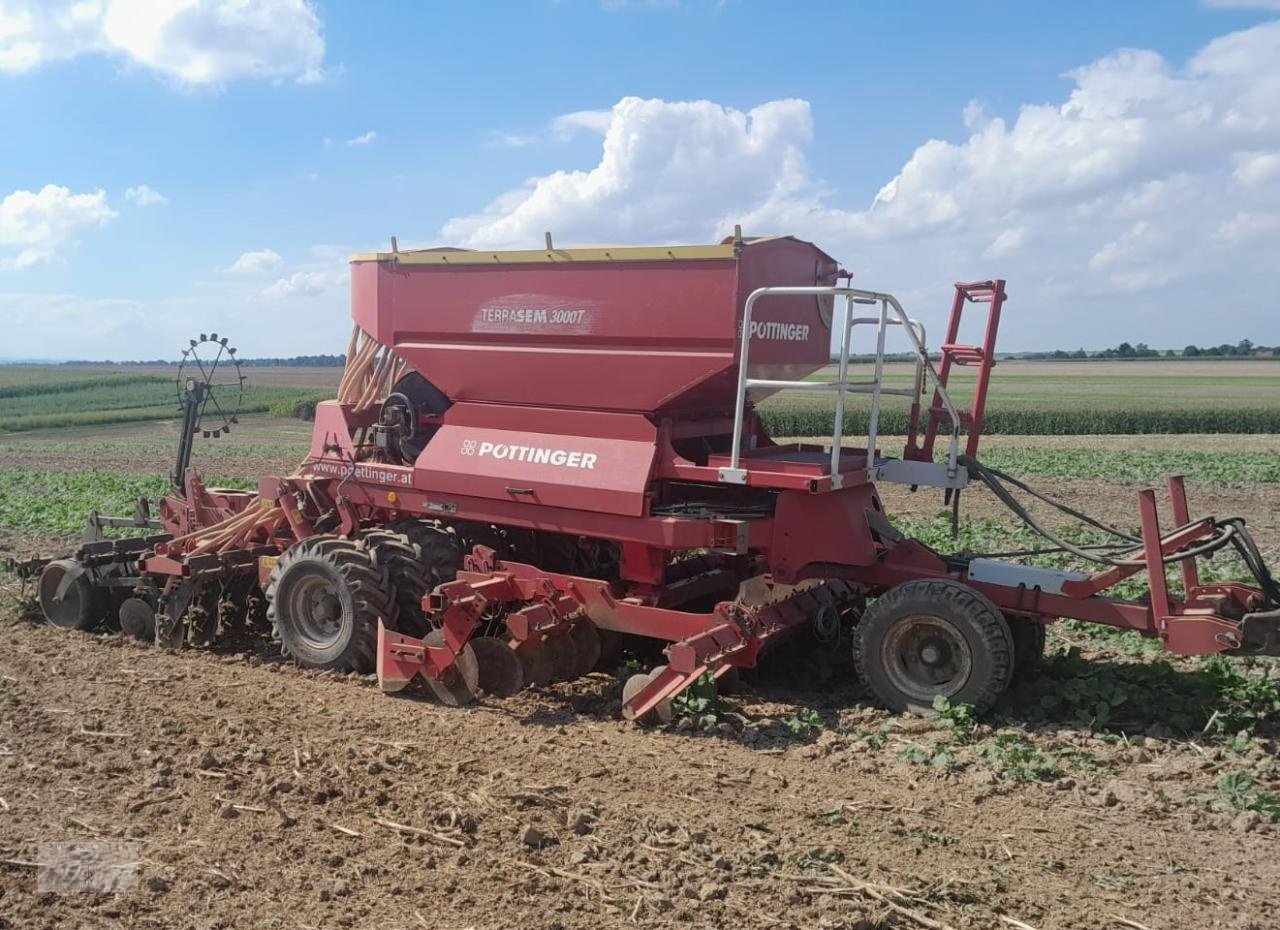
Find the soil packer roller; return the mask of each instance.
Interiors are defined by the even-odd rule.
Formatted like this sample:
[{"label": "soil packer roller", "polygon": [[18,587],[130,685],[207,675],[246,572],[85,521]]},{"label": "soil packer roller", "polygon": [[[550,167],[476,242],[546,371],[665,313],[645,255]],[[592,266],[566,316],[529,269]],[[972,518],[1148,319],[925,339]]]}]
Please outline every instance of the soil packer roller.
[{"label": "soil packer roller", "polygon": [[[262,477],[257,493],[208,490],[181,455],[173,492],[161,502],[152,538],[90,541],[72,558],[42,563],[41,604],[54,625],[88,628],[116,611],[124,628],[169,647],[208,640],[226,626],[263,610],[284,652],[306,667],[375,672],[389,693],[421,680],[446,704],[576,677],[609,660],[625,635],[664,642],[666,663],[625,683],[624,716],[664,716],[671,698],[698,678],[754,665],[763,651],[801,631],[827,646],[851,641],[856,670],[879,699],[893,710],[928,708],[937,694],[985,708],[1040,658],[1046,622],[1074,618],[1141,632],[1180,654],[1280,652],[1280,596],[1241,520],[1192,519],[1180,478],[1170,479],[1173,529],[1160,529],[1153,491],[1140,494],[1141,532],[1126,531],[1069,511],[1111,542],[1105,547],[1076,548],[1038,525],[1019,497],[1035,491],[976,459],[1005,288],[1000,279],[957,284],[937,366],[927,353],[924,328],[890,294],[856,288],[835,260],[811,244],[787,237],[745,239],[738,233],[718,245],[558,249],[493,252],[429,249],[357,255],[351,261],[353,333],[338,397],[318,405],[310,454],[292,475]],[[1033,567],[992,558],[944,555],[894,529],[876,492],[879,481],[942,490],[953,502],[967,485],[982,482],[1054,545],[1100,564],[1095,575]],[[757,415],[758,400],[783,388],[825,393],[835,403],[831,440],[821,445],[776,443]],[[1200,583],[1196,559],[1230,546],[1242,555],[1257,585]],[[910,406],[909,435],[898,458],[878,448],[878,415],[886,395]],[[908,344],[916,373],[908,387],[889,386],[884,377],[886,339]],[[860,448],[842,441],[848,395],[869,394],[869,432]],[[976,369],[971,409],[958,409],[946,387],[955,367]],[[1115,583],[1145,570],[1152,595],[1140,603],[1106,596]],[[987,313],[983,345],[957,342],[965,308]],[[201,382],[186,386],[187,410],[208,407]],[[872,362],[850,362],[855,333],[869,342]],[[835,378],[807,380],[833,361]],[[1165,568],[1175,563],[1182,582],[1170,587]],[[199,422],[189,414],[184,456]]]}]

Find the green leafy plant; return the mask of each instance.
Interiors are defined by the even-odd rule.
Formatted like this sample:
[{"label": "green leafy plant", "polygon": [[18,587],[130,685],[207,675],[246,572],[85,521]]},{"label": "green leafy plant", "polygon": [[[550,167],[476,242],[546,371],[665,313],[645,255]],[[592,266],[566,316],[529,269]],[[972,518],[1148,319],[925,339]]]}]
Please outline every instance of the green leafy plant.
[{"label": "green leafy plant", "polygon": [[802,737],[807,737],[822,729],[823,723],[821,716],[814,710],[810,708],[801,708],[796,714],[783,720],[783,724],[793,736]]},{"label": "green leafy plant", "polygon": [[1002,733],[981,747],[980,754],[986,764],[1007,780],[1018,782],[1051,781],[1061,777],[1062,769],[1057,760],[1029,742],[1020,733]]},{"label": "green leafy plant", "polygon": [[697,729],[708,729],[716,725],[724,711],[725,707],[717,692],[715,677],[708,671],[672,700],[674,717],[691,720]]},{"label": "green leafy plant", "polygon": [[939,770],[958,770],[964,767],[953,750],[945,745],[933,744],[927,747],[922,745],[913,743],[904,748],[899,754],[902,759],[912,764],[926,766]]},{"label": "green leafy plant", "polygon": [[1273,822],[1280,822],[1280,796],[1266,792],[1256,791],[1254,778],[1246,772],[1237,770],[1224,774],[1217,784],[1220,799],[1234,809],[1242,811],[1255,811]]},{"label": "green leafy plant", "polygon": [[967,741],[973,737],[978,725],[978,718],[973,705],[965,703],[952,704],[946,696],[940,694],[934,698],[932,705],[941,725],[950,732],[953,739],[962,742]]}]

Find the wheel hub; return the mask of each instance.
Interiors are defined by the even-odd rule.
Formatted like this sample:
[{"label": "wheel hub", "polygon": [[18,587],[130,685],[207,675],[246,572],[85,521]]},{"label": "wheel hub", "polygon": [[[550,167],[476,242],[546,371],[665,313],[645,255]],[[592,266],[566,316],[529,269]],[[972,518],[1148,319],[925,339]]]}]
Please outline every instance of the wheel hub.
[{"label": "wheel hub", "polygon": [[930,703],[935,695],[949,696],[959,691],[967,681],[972,668],[973,657],[961,633],[945,618],[927,615],[917,615],[901,619],[885,638],[883,661],[889,676],[897,688],[924,704]]}]

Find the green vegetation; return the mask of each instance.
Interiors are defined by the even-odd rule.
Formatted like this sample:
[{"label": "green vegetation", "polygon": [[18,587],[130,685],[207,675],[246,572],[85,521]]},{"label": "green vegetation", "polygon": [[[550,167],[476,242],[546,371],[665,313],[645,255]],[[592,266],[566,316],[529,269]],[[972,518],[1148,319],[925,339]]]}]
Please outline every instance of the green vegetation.
[{"label": "green vegetation", "polygon": [[[1280,373],[1260,373],[1254,368],[1236,369],[1226,362],[1207,372],[1191,365],[1181,370],[1162,370],[1162,363],[1136,369],[1116,363],[1086,374],[1037,362],[1032,370],[997,369],[992,379],[984,431],[993,434],[1058,435],[1166,433],[1280,433]],[[800,392],[784,392],[765,399],[759,410],[772,436],[829,436],[832,431],[834,400],[829,396]],[[909,413],[905,398],[887,398],[882,401],[880,431],[884,435],[906,433]],[[866,433],[869,403],[865,395],[851,395],[846,399],[845,435]],[[960,372],[953,380],[952,400],[962,409],[968,406],[973,382],[968,372]],[[886,375],[886,387],[910,387],[910,368],[892,365]],[[833,380],[830,368],[812,380]]]},{"label": "green vegetation", "polygon": [[823,726],[822,718],[815,710],[806,707],[800,709],[792,716],[783,720],[783,724],[792,735],[803,738],[808,737],[821,730]]},{"label": "green vegetation", "polygon": [[1254,778],[1245,771],[1232,771],[1223,775],[1218,784],[1219,799],[1236,811],[1254,811],[1274,822],[1280,822],[1280,796],[1256,790]]},{"label": "green vegetation", "polygon": [[[0,433],[67,427],[79,427],[173,419],[180,416],[174,376],[125,370],[84,369],[67,366],[0,366]],[[268,413],[278,416],[311,416],[316,403],[331,395],[329,391],[278,385],[248,384],[240,411],[242,415]]]},{"label": "green vegetation", "polygon": [[990,449],[979,451],[979,459],[985,464],[1017,476],[1067,477],[1143,483],[1161,483],[1168,474],[1181,474],[1191,480],[1209,482],[1223,487],[1265,483],[1280,483],[1280,455],[1270,452],[1242,453],[1228,450],[1171,452],[1111,451],[1072,449]]},{"label": "green vegetation", "polygon": [[[0,469],[0,526],[27,533],[51,536],[72,536],[82,531],[88,514],[95,510],[104,514],[132,514],[138,496],[157,497],[168,491],[168,480],[159,476],[37,472],[21,469]],[[210,485],[240,488],[254,487],[257,483],[237,478],[210,478]]]}]

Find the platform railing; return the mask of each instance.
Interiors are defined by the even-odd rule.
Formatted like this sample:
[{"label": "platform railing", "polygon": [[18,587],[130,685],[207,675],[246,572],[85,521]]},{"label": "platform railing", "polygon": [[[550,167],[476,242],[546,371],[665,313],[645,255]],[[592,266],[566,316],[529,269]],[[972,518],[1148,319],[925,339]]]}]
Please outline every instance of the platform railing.
[{"label": "platform railing", "polygon": [[[760,288],[752,292],[745,302],[741,334],[733,435],[729,466],[719,470],[719,480],[726,483],[746,484],[747,472],[741,464],[747,394],[753,388],[790,389],[836,393],[830,467],[833,488],[841,486],[840,460],[844,436],[845,396],[851,392],[871,395],[867,442],[867,469],[874,473],[880,470],[881,463],[876,452],[880,415],[880,400],[885,395],[910,397],[919,404],[927,375],[951,421],[951,429],[944,485],[954,480],[959,469],[957,462],[961,424],[959,415],[927,354],[925,328],[921,322],[908,317],[898,300],[891,294],[840,286],[776,286]],[[837,378],[832,382],[788,381],[749,378],[751,327],[756,302],[766,296],[829,296],[845,298],[844,321],[841,336]],[[885,387],[883,381],[887,329],[891,325],[900,326],[910,339],[916,353],[916,371],[913,385],[910,389]],[[852,331],[855,326],[868,324],[876,326],[876,348],[871,380],[849,381],[849,366]],[[854,317],[854,304],[880,305],[877,316]]]}]

